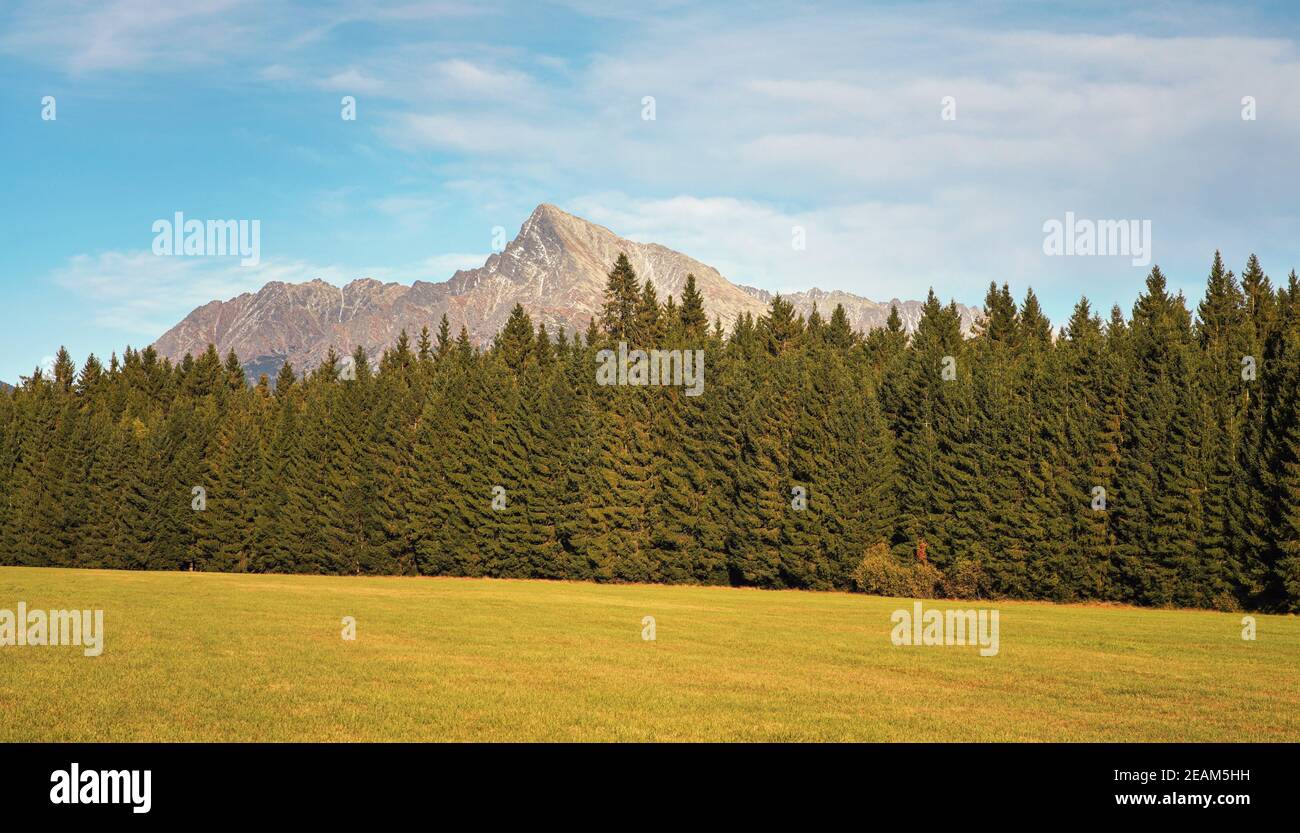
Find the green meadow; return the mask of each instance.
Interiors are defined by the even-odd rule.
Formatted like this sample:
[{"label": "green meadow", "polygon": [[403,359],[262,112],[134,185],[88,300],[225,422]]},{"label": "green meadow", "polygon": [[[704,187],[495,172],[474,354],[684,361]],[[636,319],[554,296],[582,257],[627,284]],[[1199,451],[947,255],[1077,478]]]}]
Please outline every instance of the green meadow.
[{"label": "green meadow", "polygon": [[[451,578],[348,577],[0,568],[0,609],[104,609],[104,653],[87,658],[80,647],[0,646],[0,740],[9,741],[842,741],[1300,741],[1300,618],[1258,615],[1256,641],[1242,640],[1242,614],[1008,602],[926,602],[926,608],[995,608],[1000,612],[999,654],[983,658],[975,646],[894,647],[891,612],[912,607],[911,601],[835,593]],[[356,617],[356,640],[341,638],[345,616]],[[655,640],[642,639],[645,616],[655,619]]]}]

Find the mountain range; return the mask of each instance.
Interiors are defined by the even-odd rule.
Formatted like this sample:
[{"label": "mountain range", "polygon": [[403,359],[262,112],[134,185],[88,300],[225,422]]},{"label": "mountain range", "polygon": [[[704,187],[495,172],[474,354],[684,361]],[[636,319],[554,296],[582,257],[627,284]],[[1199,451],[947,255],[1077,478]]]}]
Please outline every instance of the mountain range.
[{"label": "mountain range", "polygon": [[[188,353],[197,356],[213,343],[223,356],[233,348],[252,380],[262,373],[273,375],[286,360],[300,372],[319,366],[331,346],[342,355],[361,345],[372,358],[394,344],[403,329],[413,338],[425,325],[434,333],[443,314],[447,315],[453,335],[464,325],[474,343],[487,344],[502,327],[516,303],[551,331],[585,331],[591,318],[599,317],[607,276],[620,252],[626,254],[641,280],[651,279],[661,300],[671,295],[679,300],[688,274],[694,274],[711,321],[717,315],[727,329],[742,314],[762,315],[773,297],[770,292],[730,282],[713,267],[659,244],[634,242],[549,204],[540,204],[524,222],[517,237],[478,268],[458,271],[444,282],[416,281],[410,285],[361,278],[339,287],[318,279],[296,284],[272,281],[258,291],[226,300],[214,300],[194,310],[153,344],[159,354],[178,362]],[[852,326],[862,332],[884,325],[891,305],[896,305],[906,330],[914,329],[921,316],[921,302],[915,300],[878,302],[840,291],[813,289],[783,295],[806,317],[816,305],[825,318],[842,303]],[[981,310],[958,304],[963,329],[968,333]]]}]

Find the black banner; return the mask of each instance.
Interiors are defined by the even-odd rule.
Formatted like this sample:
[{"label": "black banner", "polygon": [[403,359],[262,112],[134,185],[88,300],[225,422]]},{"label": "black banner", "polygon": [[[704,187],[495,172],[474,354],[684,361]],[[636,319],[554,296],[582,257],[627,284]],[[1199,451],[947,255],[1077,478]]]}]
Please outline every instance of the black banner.
[{"label": "black banner", "polygon": [[1040,808],[1057,818],[1159,816],[1194,811],[1217,821],[1261,809],[1277,814],[1293,807],[1284,789],[1295,745],[945,744],[851,745],[660,745],[175,744],[6,745],[0,780],[6,818],[29,815],[72,822],[114,818],[122,822],[364,818],[396,811],[436,819],[457,808],[471,812],[534,811],[539,819],[597,813],[603,818],[641,823],[658,814],[668,821],[675,808],[748,816],[857,807],[860,813],[891,806],[951,818],[992,812],[998,818],[1037,818]]}]

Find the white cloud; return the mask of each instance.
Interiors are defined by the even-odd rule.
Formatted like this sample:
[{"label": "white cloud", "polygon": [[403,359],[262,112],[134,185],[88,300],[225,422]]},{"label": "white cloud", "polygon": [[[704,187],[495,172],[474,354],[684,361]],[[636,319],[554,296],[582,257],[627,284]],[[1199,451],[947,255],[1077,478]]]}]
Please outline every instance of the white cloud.
[{"label": "white cloud", "polygon": [[179,4],[160,4],[143,0],[127,0],[91,5],[53,0],[20,7],[14,14],[7,33],[0,37],[0,51],[30,56],[60,65],[70,72],[79,74],[93,71],[151,69],[159,65],[186,66],[216,62],[221,54],[240,51],[252,34],[238,14],[249,5],[243,0],[200,0]]},{"label": "white cloud", "polygon": [[295,71],[280,64],[273,64],[265,67],[258,72],[258,77],[264,80],[276,82],[293,80],[296,76]]},{"label": "white cloud", "polygon": [[[800,211],[783,210],[764,203],[729,198],[681,196],[645,201],[617,193],[587,195],[567,202],[565,207],[641,242],[657,242],[682,251],[714,267],[732,281],[782,291],[812,288],[840,289],[878,300],[922,296],[927,288],[916,276],[931,275],[937,292],[972,304],[982,297],[988,278],[968,262],[989,254],[988,231],[1009,221],[995,208],[980,212],[976,194],[953,191],[937,206],[924,203],[904,204],[863,201]],[[803,229],[806,247],[799,251],[792,244],[795,226]],[[1028,237],[1020,251],[1031,255],[1040,238]],[[1012,257],[1016,252],[1000,251],[1000,255]]]},{"label": "white cloud", "polygon": [[481,266],[487,258],[487,253],[449,253],[398,266],[365,268],[312,264],[305,261],[266,259],[256,267],[241,267],[235,258],[158,256],[145,251],[112,251],[74,256],[48,276],[49,282],[72,293],[95,310],[92,323],[152,342],[196,308],[216,300],[224,301],[246,292],[255,292],[270,282],[300,283],[319,278],[338,287],[362,276],[378,280],[409,283],[415,280],[446,281],[456,270]]},{"label": "white cloud", "polygon": [[370,76],[355,68],[351,68],[333,74],[321,81],[321,87],[327,90],[356,95],[366,94],[381,95],[385,93],[387,86],[383,81]]},{"label": "white cloud", "polygon": [[461,59],[453,59],[440,62],[435,65],[436,77],[435,83],[440,85],[440,92],[450,92],[462,97],[516,100],[534,94],[534,81],[525,73],[511,70],[501,71],[477,65]]},{"label": "white cloud", "polygon": [[259,288],[271,281],[298,282],[319,278],[334,283],[346,281],[351,276],[338,267],[315,265],[297,261],[267,259],[255,267],[241,267],[237,259],[157,256],[149,252],[109,251],[95,255],[79,254],[49,274],[51,282],[78,295],[79,299],[93,305],[95,324],[154,340],[195,308],[214,300],[224,300]]},{"label": "white cloud", "polygon": [[[424,2],[375,4],[333,0],[303,4],[277,0],[188,0],[182,3],[160,3],[155,0],[114,0],[92,4],[77,0],[16,0],[5,21],[5,31],[0,37],[0,52],[16,55],[78,75],[100,72],[173,72],[178,68],[262,61],[267,54],[276,54],[280,62],[251,73],[265,80],[281,81],[296,78],[328,78],[336,74],[302,70],[320,57],[311,52],[343,25],[361,23],[404,27],[497,14],[493,5],[479,2]],[[342,81],[349,78],[346,70],[339,74]]]}]

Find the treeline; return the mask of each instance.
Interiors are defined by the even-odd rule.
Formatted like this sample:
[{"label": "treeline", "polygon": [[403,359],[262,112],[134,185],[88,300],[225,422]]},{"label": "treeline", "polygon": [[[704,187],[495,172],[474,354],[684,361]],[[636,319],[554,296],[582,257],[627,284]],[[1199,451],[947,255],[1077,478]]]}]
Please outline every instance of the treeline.
[{"label": "treeline", "polygon": [[[174,366],[147,349],[77,367],[61,350],[50,378],[38,371],[0,398],[0,564],[146,569],[493,576],[846,589],[1221,608],[1300,609],[1300,286],[1295,275],[1275,290],[1253,256],[1238,281],[1216,255],[1203,299],[1194,314],[1153,268],[1129,319],[1116,307],[1105,321],[1083,299],[1057,334],[1030,290],[1017,305],[1006,286],[990,286],[977,334],[964,339],[956,309],[929,295],[917,330],[909,339],[894,310],[886,327],[862,336],[852,331],[842,308],[804,318],[778,296],[764,316],[710,325],[692,279],[680,303],[639,281],[623,257],[611,271],[605,308],[584,334],[550,333],[517,308],[491,347],[480,350],[442,321],[438,333],[400,341],[375,362],[358,349],[348,362],[333,354],[302,379],[287,364],[275,379],[247,385],[238,357],[209,351]],[[687,397],[681,387],[597,386],[597,352],[620,341],[633,346],[705,350],[704,395]]]}]

